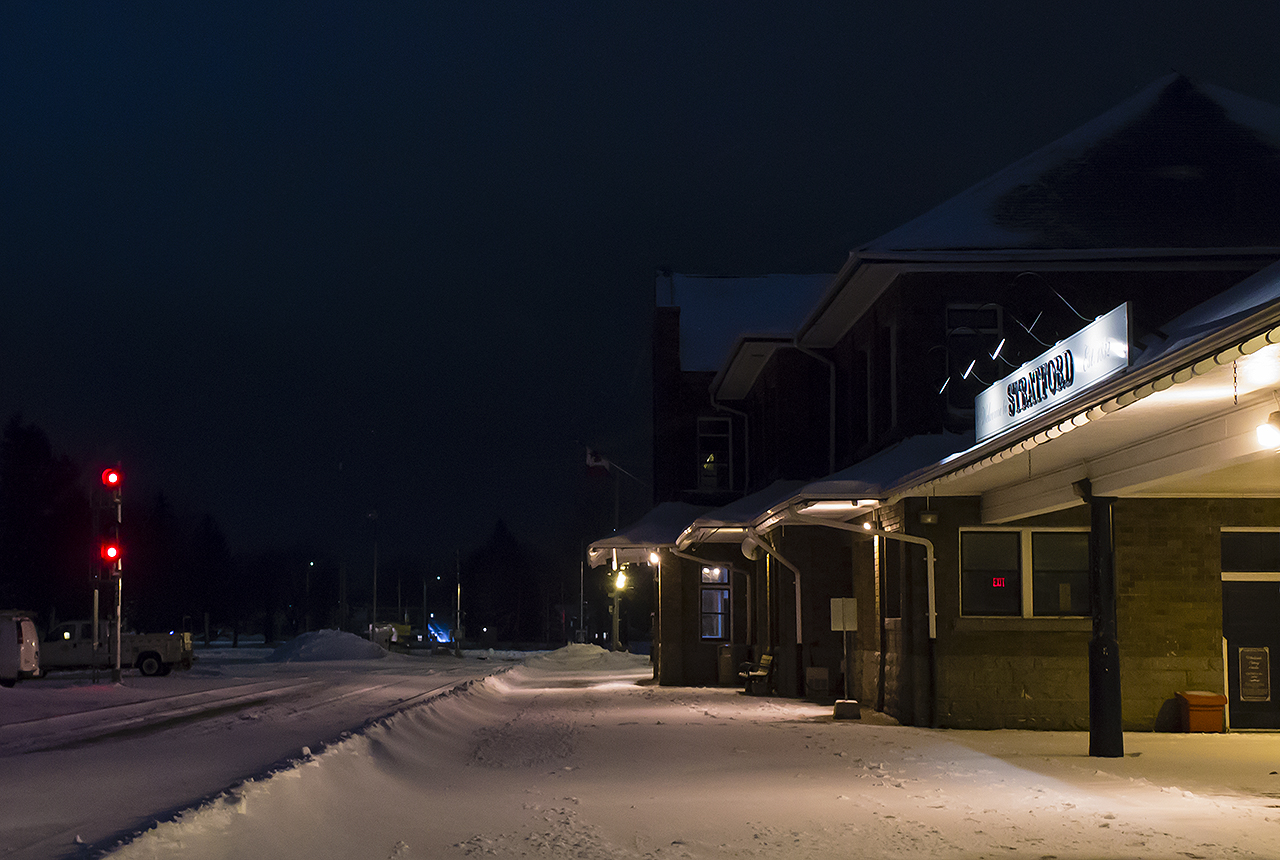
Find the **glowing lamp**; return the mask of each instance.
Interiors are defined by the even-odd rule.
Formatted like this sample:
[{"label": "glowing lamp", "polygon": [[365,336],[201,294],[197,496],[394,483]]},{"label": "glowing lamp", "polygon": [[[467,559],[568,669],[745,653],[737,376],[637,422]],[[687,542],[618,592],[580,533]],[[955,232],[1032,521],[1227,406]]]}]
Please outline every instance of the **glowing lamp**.
[{"label": "glowing lamp", "polygon": [[1257,426],[1257,436],[1260,444],[1269,448],[1280,449],[1280,411],[1274,411],[1269,416],[1267,421]]},{"label": "glowing lamp", "polygon": [[101,480],[103,485],[109,489],[116,490],[121,486],[121,476],[119,471],[114,468],[107,468],[101,474]]}]

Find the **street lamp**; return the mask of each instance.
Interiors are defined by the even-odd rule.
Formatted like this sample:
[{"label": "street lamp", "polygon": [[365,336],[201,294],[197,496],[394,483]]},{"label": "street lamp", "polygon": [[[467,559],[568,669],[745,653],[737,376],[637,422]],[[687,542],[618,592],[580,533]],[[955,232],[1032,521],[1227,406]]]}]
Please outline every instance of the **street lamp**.
[{"label": "street lamp", "polygon": [[611,594],[612,600],[612,628],[613,650],[621,650],[620,635],[620,601],[623,593],[627,586],[627,579],[625,567],[618,569]]}]

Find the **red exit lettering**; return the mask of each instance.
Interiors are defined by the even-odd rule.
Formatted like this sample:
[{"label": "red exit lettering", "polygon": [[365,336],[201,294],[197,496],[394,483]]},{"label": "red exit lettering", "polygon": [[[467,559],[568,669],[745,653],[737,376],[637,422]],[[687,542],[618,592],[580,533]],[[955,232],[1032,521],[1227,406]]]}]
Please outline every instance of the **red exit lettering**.
[{"label": "red exit lettering", "polygon": [[1001,588],[1005,587],[1005,577],[994,577],[992,581],[993,587],[997,588]]}]

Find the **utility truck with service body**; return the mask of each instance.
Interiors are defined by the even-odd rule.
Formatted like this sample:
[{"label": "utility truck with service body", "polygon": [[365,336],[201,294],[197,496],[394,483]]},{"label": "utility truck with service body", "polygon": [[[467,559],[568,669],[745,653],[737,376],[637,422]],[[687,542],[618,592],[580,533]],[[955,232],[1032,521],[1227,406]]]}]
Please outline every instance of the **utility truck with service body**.
[{"label": "utility truck with service body", "polygon": [[[114,626],[105,621],[98,624],[98,646],[94,647],[92,621],[81,620],[65,622],[53,628],[45,637],[41,650],[41,661],[44,669],[81,668],[109,668],[115,665]],[[121,668],[134,667],[147,676],[166,675],[174,668],[190,669],[193,661],[193,641],[190,632],[161,634],[124,634],[121,638]]]}]

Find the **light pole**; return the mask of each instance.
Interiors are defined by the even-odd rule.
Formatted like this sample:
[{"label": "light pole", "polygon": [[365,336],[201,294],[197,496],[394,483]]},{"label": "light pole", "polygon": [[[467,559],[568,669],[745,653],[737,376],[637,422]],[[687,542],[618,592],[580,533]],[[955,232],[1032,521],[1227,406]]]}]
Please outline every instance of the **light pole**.
[{"label": "light pole", "polygon": [[376,510],[371,510],[367,516],[373,527],[373,592],[371,621],[369,631],[369,637],[372,641],[376,637],[377,613],[377,599],[378,595],[377,584],[378,562],[378,536],[377,523],[378,515]]}]

